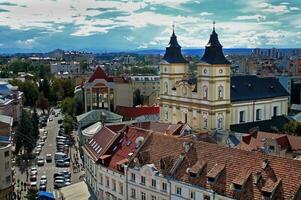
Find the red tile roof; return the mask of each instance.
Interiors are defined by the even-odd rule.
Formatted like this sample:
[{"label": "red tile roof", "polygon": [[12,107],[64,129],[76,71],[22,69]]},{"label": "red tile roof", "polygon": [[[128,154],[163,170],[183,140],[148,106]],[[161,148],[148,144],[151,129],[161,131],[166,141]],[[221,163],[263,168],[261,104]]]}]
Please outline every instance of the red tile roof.
[{"label": "red tile roof", "polygon": [[240,143],[237,147],[239,149],[251,151],[260,150],[264,148],[264,144],[263,140],[266,139],[274,139],[277,143],[283,149],[293,150],[297,150],[301,149],[301,137],[293,136],[284,134],[280,134],[265,132],[260,131],[249,134],[248,134],[242,137],[242,141]]},{"label": "red tile roof", "polygon": [[107,75],[103,70],[103,69],[100,68],[102,67],[97,67],[96,69],[89,79],[88,82],[92,82],[96,79],[103,79],[107,81],[111,81],[109,77]]},{"label": "red tile roof", "polygon": [[184,133],[186,127],[188,127],[188,125],[180,122],[176,124],[167,123],[159,122],[153,122],[152,121],[148,122],[134,123],[133,126],[136,126],[147,130],[151,130],[157,132],[165,133],[169,135],[180,135]]},{"label": "red tile roof", "polygon": [[106,127],[102,127],[98,133],[97,133],[90,139],[88,141],[83,147],[83,150],[87,152],[94,161],[97,162],[103,154],[104,153],[105,153],[110,146],[115,140],[118,136],[119,135]]},{"label": "red tile roof", "polygon": [[117,113],[127,118],[132,119],[136,118],[140,116],[147,115],[158,115],[160,112],[160,107],[158,106],[139,107],[133,107],[117,106],[116,111],[117,109]]},{"label": "red tile roof", "polygon": [[[218,194],[237,199],[262,199],[263,193],[275,190],[275,199],[301,199],[301,162],[291,159],[275,156],[268,156],[258,152],[252,152],[224,147],[214,144],[189,140],[184,138],[174,137],[156,133],[152,133],[142,147],[140,152],[149,152],[142,160],[138,154],[139,161],[141,165],[153,163],[163,175],[160,162],[164,158],[175,158],[184,153],[185,157],[183,161],[176,170],[174,177],[177,180],[191,184],[214,191]],[[207,164],[198,177],[191,177],[186,169],[191,168],[199,161]],[[216,168],[219,169],[220,174],[216,183],[210,184],[207,181],[207,173]],[[234,190],[232,183],[245,183],[241,191]],[[183,142],[190,142],[193,144],[186,155],[183,146]],[[259,172],[261,175],[261,181],[257,184],[253,183],[254,177]],[[263,169],[263,162],[267,157],[268,163],[267,167]],[[172,162],[168,164],[174,166],[176,159],[168,159]],[[217,164],[219,167],[213,167]],[[130,166],[136,165],[131,163]],[[221,168],[224,170],[220,171]]]}]

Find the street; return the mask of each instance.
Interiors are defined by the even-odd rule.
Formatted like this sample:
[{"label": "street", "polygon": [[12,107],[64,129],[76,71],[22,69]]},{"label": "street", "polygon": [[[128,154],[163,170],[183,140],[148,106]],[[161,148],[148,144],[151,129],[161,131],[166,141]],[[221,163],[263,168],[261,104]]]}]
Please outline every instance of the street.
[{"label": "street", "polygon": [[[56,152],[56,137],[58,134],[60,124],[58,124],[58,120],[63,118],[61,114],[57,118],[53,115],[49,115],[54,119],[52,121],[48,121],[47,126],[40,130],[40,138],[43,134],[44,130],[48,131],[47,138],[40,154],[38,157],[43,157],[45,161],[44,166],[39,166],[35,163],[34,165],[28,167],[29,172],[32,167],[36,167],[38,172],[37,177],[37,187],[39,190],[39,185],[40,179],[42,175],[47,175],[47,184],[46,191],[53,192],[55,198],[59,198],[59,190],[54,189],[54,185],[53,174],[66,170],[71,172],[71,184],[75,183],[80,181],[79,178],[82,173],[74,173],[72,166],[73,156],[77,151],[72,147],[70,150],[69,155],[71,159],[70,162],[70,167],[56,167],[55,164],[54,156]],[[26,172],[22,174],[19,168],[20,167],[16,167],[16,178],[23,182],[26,182],[30,184],[30,172],[27,181]],[[52,161],[48,163],[46,160],[46,154],[52,154]],[[26,193],[26,192],[22,192],[22,200]],[[60,110],[55,110],[56,113]]]}]

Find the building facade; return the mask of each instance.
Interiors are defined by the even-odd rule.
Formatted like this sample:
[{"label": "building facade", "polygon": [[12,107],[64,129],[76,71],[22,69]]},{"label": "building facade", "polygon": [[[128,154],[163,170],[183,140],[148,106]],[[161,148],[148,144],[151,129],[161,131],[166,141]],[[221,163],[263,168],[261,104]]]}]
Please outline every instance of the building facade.
[{"label": "building facade", "polygon": [[5,141],[1,140],[0,143],[0,160],[1,158],[0,167],[0,199],[6,200],[10,200],[13,199],[12,197],[14,189],[13,182],[12,166],[11,161],[12,158],[11,145],[9,141]]},{"label": "building facade", "polygon": [[160,66],[160,120],[173,123],[180,121],[187,123],[194,129],[199,131],[222,130],[229,130],[231,124],[243,123],[248,122],[270,119],[274,116],[283,115],[287,115],[288,94],[276,79],[272,78],[260,78],[256,76],[231,76],[231,64],[226,58],[223,53],[222,46],[219,41],[214,27],[203,56],[197,66],[197,76],[193,78],[189,78],[188,63],[181,54],[181,47],[178,43],[175,33],[173,31],[170,41]]},{"label": "building facade", "polygon": [[74,62],[60,62],[52,63],[50,66],[50,70],[52,74],[59,75],[70,75],[79,74],[81,73],[80,62],[72,61]]}]

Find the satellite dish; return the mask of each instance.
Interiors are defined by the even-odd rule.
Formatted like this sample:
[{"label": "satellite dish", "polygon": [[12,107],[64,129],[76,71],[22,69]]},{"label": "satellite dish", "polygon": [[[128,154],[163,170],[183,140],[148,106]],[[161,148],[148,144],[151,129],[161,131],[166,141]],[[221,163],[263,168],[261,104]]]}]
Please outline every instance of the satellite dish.
[{"label": "satellite dish", "polygon": [[135,148],[138,149],[140,147],[144,140],[144,137],[140,136],[136,138],[135,143],[136,144]]}]

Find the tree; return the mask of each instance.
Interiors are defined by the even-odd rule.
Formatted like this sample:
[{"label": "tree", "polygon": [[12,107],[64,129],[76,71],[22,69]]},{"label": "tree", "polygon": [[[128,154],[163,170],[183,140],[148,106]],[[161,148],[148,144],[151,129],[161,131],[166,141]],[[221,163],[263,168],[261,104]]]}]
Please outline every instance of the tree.
[{"label": "tree", "polygon": [[16,146],[16,153],[18,153],[21,148],[24,147],[27,151],[28,154],[33,150],[35,145],[36,139],[34,136],[33,131],[33,125],[28,112],[24,110],[23,110],[21,115],[21,119],[19,125],[18,123],[17,129],[15,134]]},{"label": "tree", "polygon": [[43,94],[40,94],[36,104],[38,108],[42,109],[42,110],[44,114],[46,112],[44,111],[49,109],[49,103],[47,98],[45,98]]},{"label": "tree", "polygon": [[74,123],[73,117],[67,114],[64,116],[63,124],[65,129],[65,134],[69,136],[69,138],[71,134],[73,129],[73,121]]},{"label": "tree", "polygon": [[28,192],[25,197],[27,200],[35,200],[39,199],[38,194],[38,190],[36,189],[29,189]]},{"label": "tree", "polygon": [[134,106],[138,105],[142,105],[143,103],[143,95],[142,97],[141,93],[139,89],[136,89],[134,92],[134,98],[133,96]]},{"label": "tree", "polygon": [[64,92],[64,94],[63,98],[69,97],[73,97],[74,95],[74,90],[75,86],[72,81],[71,79],[62,79],[61,82],[62,87]]},{"label": "tree", "polygon": [[35,138],[38,138],[39,134],[39,118],[36,110],[34,107],[34,113],[32,115],[31,122],[32,120],[33,128],[33,134]]},{"label": "tree", "polygon": [[87,71],[88,67],[88,65],[87,61],[81,61],[80,64],[80,68],[82,72],[83,72]]},{"label": "tree", "polygon": [[50,88],[48,79],[46,78],[44,78],[42,84],[42,88],[44,96],[44,97],[48,98]]},{"label": "tree", "polygon": [[62,108],[62,112],[71,116],[75,115],[74,114],[75,106],[75,102],[73,98],[68,97],[66,98],[62,101],[61,108]]},{"label": "tree", "polygon": [[23,89],[22,87],[21,90],[24,94],[25,101],[25,105],[32,106],[34,106],[39,96],[39,93],[37,85],[34,82],[30,81],[25,81],[23,85]]},{"label": "tree", "polygon": [[301,123],[296,121],[290,121],[290,122],[284,125],[284,132],[291,135],[301,136]]}]

